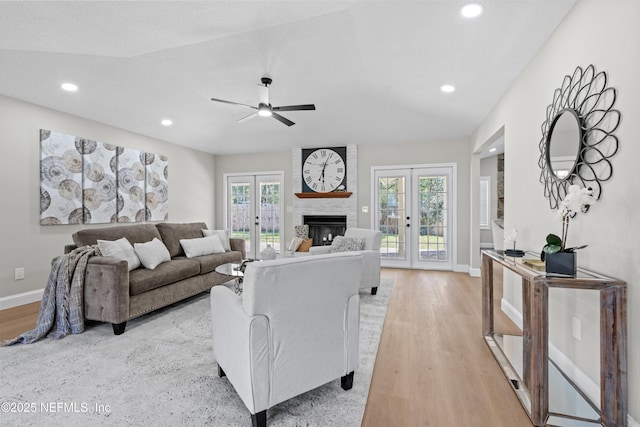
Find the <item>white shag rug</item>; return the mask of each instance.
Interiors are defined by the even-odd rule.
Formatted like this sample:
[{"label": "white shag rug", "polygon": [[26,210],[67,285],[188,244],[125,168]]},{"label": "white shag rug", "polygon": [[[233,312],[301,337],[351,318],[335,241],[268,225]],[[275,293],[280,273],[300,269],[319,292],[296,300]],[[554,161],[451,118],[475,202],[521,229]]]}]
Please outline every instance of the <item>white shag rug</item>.
[{"label": "white shag rug", "polygon": [[[123,335],[115,336],[109,323],[90,323],[82,334],[68,336],[60,340],[46,339],[38,343],[0,348],[0,424],[4,426],[229,426],[251,426],[250,414],[227,379],[217,377],[217,365],[212,355],[209,293],[204,293],[129,322]],[[360,426],[367,399],[371,377],[393,281],[384,278],[376,296],[361,291],[361,318],[359,367],[355,373],[353,389],[346,391],[342,390],[339,379],[268,409],[267,422],[269,426]]]}]

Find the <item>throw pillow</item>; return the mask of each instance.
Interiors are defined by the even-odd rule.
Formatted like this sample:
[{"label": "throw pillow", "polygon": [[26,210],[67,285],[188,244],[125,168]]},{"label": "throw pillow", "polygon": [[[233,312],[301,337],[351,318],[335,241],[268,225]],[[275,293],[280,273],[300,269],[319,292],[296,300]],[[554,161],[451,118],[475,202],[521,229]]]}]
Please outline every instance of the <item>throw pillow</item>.
[{"label": "throw pillow", "polygon": [[115,241],[97,240],[98,247],[103,256],[114,257],[114,258],[127,261],[128,265],[128,270],[131,271],[141,266],[140,260],[136,254],[134,248],[128,240],[124,237]]},{"label": "throw pillow", "polygon": [[304,240],[303,238],[299,237],[295,237],[291,242],[288,248],[288,251],[293,251],[291,252],[297,251],[299,247]]},{"label": "throw pillow", "polygon": [[302,241],[297,250],[297,252],[309,252],[309,248],[312,246],[313,240],[312,238],[307,238]]},{"label": "throw pillow", "polygon": [[299,237],[305,239],[309,237],[308,232],[309,234],[309,228],[308,224],[304,224],[306,225],[300,225],[294,226],[295,234],[296,237]]},{"label": "throw pillow", "polygon": [[187,258],[192,258],[197,256],[213,254],[224,253],[225,249],[220,239],[218,234],[213,234],[213,235],[206,237],[190,239],[181,239],[180,243],[184,251]]},{"label": "throw pillow", "polygon": [[340,236],[336,236],[333,241],[330,248],[330,253],[344,252],[353,251],[363,250],[365,246],[365,238],[356,238]]},{"label": "throw pillow", "polygon": [[142,264],[146,269],[153,270],[160,264],[164,262],[170,261],[170,254],[164,243],[157,238],[152,239],[154,240],[144,243],[134,243],[134,249]]},{"label": "throw pillow", "polygon": [[230,235],[229,230],[214,230],[202,229],[203,236],[207,237],[215,234],[219,236],[220,241],[222,244],[225,251],[231,251],[230,242]]}]

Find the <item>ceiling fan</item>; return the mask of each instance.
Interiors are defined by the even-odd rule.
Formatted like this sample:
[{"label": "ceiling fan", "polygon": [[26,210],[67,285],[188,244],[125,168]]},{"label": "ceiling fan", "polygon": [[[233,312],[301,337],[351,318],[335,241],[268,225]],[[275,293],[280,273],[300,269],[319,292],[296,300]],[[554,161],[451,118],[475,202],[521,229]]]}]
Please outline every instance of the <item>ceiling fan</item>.
[{"label": "ceiling fan", "polygon": [[315,105],[313,104],[296,105],[273,107],[269,102],[269,87],[272,83],[272,79],[268,77],[261,77],[260,101],[257,107],[246,104],[229,101],[215,98],[210,98],[213,101],[237,105],[244,105],[257,111],[238,120],[238,122],[243,122],[257,116],[269,117],[270,116],[288,126],[294,125],[295,123],[277,113],[279,111],[290,111],[311,110],[315,110]]}]

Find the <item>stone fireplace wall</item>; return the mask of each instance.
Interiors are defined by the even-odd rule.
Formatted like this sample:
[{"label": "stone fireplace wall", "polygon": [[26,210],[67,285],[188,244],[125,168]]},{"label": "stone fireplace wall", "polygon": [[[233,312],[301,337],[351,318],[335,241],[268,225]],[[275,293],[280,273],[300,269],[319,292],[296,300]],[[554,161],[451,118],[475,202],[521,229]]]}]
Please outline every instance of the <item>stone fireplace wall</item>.
[{"label": "stone fireplace wall", "polygon": [[[293,210],[292,215],[292,222],[293,226],[303,224],[303,215],[345,215],[347,218],[347,228],[353,227],[357,227],[357,181],[358,177],[357,160],[357,145],[346,145],[347,149],[347,191],[354,193],[348,198],[300,199],[294,195],[292,206]],[[302,179],[301,175],[302,165],[302,150],[295,147],[292,151],[292,192],[302,192]]]}]

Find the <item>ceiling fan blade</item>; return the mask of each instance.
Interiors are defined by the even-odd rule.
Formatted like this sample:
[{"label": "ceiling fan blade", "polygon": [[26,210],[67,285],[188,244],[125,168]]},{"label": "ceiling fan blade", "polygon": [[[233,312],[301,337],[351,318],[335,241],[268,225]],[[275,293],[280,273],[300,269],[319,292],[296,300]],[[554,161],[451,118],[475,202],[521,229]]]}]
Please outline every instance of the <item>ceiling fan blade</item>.
[{"label": "ceiling fan blade", "polygon": [[235,105],[239,105],[246,106],[253,109],[257,109],[257,107],[246,104],[229,101],[223,100],[221,99],[211,98],[212,101],[225,103]]},{"label": "ceiling fan blade", "polygon": [[250,120],[250,119],[255,117],[259,114],[255,113],[253,113],[240,119],[236,122],[241,123]]},{"label": "ceiling fan blade", "polygon": [[315,105],[313,104],[307,104],[303,105],[298,105],[286,106],[272,107],[273,111],[288,111],[309,110],[315,110]]},{"label": "ceiling fan blade", "polygon": [[295,124],[295,123],[278,114],[274,112],[272,112],[272,117],[279,121],[288,126],[291,126]]}]

